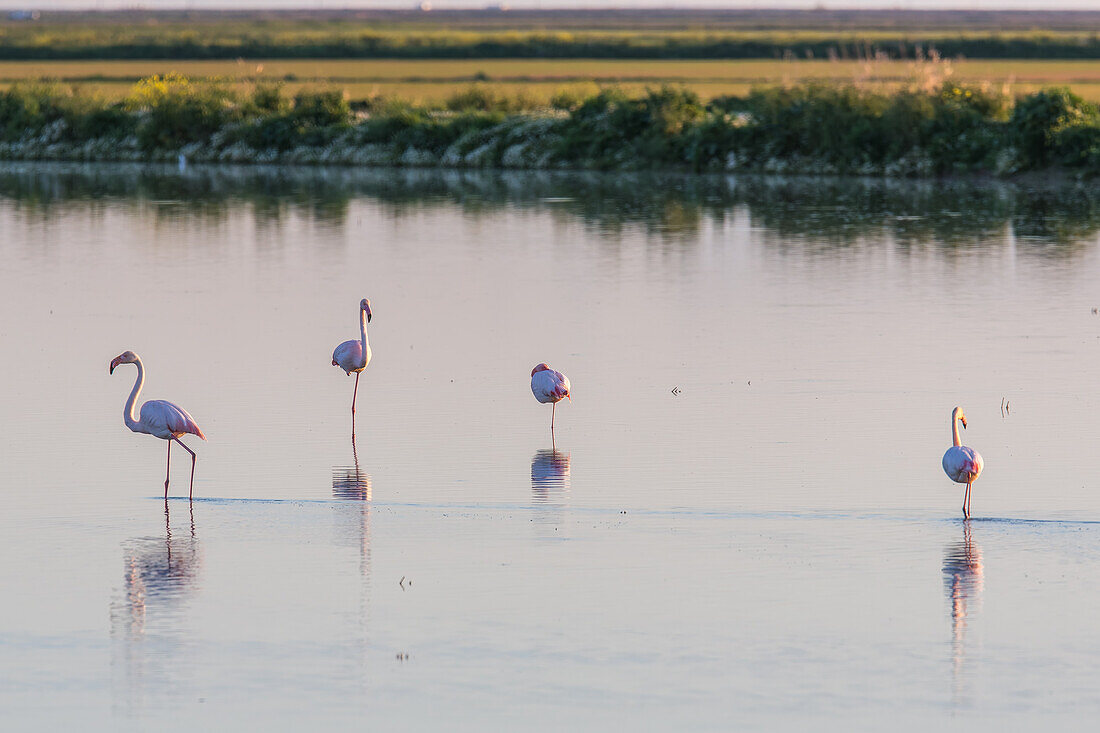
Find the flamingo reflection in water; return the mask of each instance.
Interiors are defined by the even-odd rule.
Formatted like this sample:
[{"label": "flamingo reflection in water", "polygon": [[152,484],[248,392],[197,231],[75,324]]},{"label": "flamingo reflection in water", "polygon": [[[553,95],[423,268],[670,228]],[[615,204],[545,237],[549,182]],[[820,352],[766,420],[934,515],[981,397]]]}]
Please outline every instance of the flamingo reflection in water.
[{"label": "flamingo reflection in water", "polygon": [[116,683],[123,687],[115,699],[128,701],[128,709],[140,701],[147,679],[153,691],[163,691],[162,682],[173,677],[178,686],[180,671],[173,663],[173,652],[183,645],[186,634],[181,620],[185,619],[186,605],[198,584],[203,561],[196,533],[193,504],[189,506],[189,533],[173,532],[166,500],[164,538],[147,537],[135,538],[123,544],[123,584],[111,604],[111,625],[114,650],[112,654]]},{"label": "flamingo reflection in water", "polygon": [[571,462],[570,454],[561,452],[555,449],[540,449],[532,457],[531,468],[532,500],[538,504],[547,504],[553,502],[568,494]]},{"label": "flamingo reflection in water", "polygon": [[356,539],[360,550],[361,572],[364,578],[369,577],[370,567],[370,521],[371,477],[360,468],[354,437],[352,443],[354,466],[334,466],[332,470],[332,493],[334,498],[358,503],[352,506],[339,507],[340,517],[350,521],[351,528],[342,533]]},{"label": "flamingo reflection in water", "polygon": [[536,533],[545,539],[563,539],[567,531],[563,526],[564,516],[563,510],[567,505],[570,483],[571,455],[555,449],[541,449],[535,452],[531,462],[531,482],[532,500],[534,509],[532,519]]},{"label": "flamingo reflection in water", "polygon": [[966,655],[966,636],[968,619],[977,609],[980,604],[983,588],[983,570],[981,549],[972,539],[970,522],[964,522],[962,541],[953,543],[946,548],[943,565],[944,583],[946,594],[951,605],[953,674],[955,697],[959,697],[962,691],[963,667]]},{"label": "flamingo reflection in water", "polygon": [[334,466],[332,472],[332,488],[334,498],[352,500],[369,501],[371,497],[371,476],[361,470],[357,453],[356,443],[353,436],[352,443],[354,466]]},{"label": "flamingo reflection in water", "polygon": [[334,466],[332,470],[332,496],[343,501],[337,502],[336,513],[338,539],[342,543],[354,544],[359,560],[360,587],[358,616],[360,620],[359,639],[360,648],[359,661],[363,665],[362,678],[366,682],[367,651],[369,647],[369,609],[371,566],[371,477],[360,468],[354,435],[352,439],[353,466]]}]

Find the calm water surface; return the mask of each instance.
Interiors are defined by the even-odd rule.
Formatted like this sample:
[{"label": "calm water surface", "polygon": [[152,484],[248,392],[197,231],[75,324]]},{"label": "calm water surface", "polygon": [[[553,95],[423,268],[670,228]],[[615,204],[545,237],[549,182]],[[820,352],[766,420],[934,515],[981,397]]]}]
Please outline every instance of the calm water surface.
[{"label": "calm water surface", "polygon": [[[1096,368],[1100,352],[1100,196],[1085,188],[991,184],[255,169],[11,166],[0,168],[0,399],[3,509],[0,528],[0,725],[6,730],[342,729],[413,730],[639,730],[990,729],[1029,722],[1081,727],[1100,712],[1100,452]],[[177,449],[167,514],[162,497],[164,442],[125,430],[121,410],[135,375],[129,365],[107,374],[108,360],[128,348],[144,357],[147,398],[170,398],[192,412],[210,441],[189,440],[199,453],[193,505],[186,500],[188,459]],[[959,519],[963,493],[940,470],[954,404],[967,409],[965,440],[986,458],[969,524]],[[371,297],[373,359],[360,384],[356,443],[349,441],[352,380],[329,364],[334,344],[357,336],[359,298]],[[575,389],[551,440],[548,409],[529,394],[530,368],[542,360],[570,375]]]}]

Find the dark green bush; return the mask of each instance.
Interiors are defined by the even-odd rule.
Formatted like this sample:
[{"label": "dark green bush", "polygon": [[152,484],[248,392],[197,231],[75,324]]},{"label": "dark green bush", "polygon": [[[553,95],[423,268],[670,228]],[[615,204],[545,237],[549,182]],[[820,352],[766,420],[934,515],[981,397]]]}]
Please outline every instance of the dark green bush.
[{"label": "dark green bush", "polygon": [[14,141],[37,133],[46,125],[63,117],[68,96],[65,90],[57,84],[40,82],[15,84],[7,90],[0,93],[0,129],[4,140]]},{"label": "dark green bush", "polygon": [[1095,107],[1067,89],[1062,88],[1040,91],[1018,100],[1009,123],[1010,134],[1022,162],[1029,167],[1040,167],[1051,163],[1056,146],[1056,139],[1063,130],[1071,126],[1095,124],[1097,120],[1097,112]]},{"label": "dark green bush", "polygon": [[258,114],[271,113],[284,113],[289,111],[291,105],[288,99],[284,96],[281,84],[259,84],[253,91],[249,100],[251,111]]},{"label": "dark green bush", "polygon": [[127,105],[132,110],[143,114],[137,126],[138,140],[145,150],[177,148],[188,143],[204,142],[229,122],[238,118],[235,95],[222,85],[206,81],[194,81],[176,74],[147,78],[138,83],[127,100]]},{"label": "dark green bush", "polygon": [[349,124],[352,118],[350,106],[345,94],[339,90],[332,90],[310,91],[302,90],[295,96],[293,109],[294,115],[303,125],[318,127]]}]

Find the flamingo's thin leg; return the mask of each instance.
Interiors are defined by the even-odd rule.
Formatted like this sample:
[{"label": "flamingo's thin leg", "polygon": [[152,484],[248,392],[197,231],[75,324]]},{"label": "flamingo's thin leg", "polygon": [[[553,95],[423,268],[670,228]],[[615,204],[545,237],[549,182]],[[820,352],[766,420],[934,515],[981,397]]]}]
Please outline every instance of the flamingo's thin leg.
[{"label": "flamingo's thin leg", "polygon": [[355,386],[353,391],[352,414],[354,415],[356,411],[356,404],[357,388],[360,375],[358,371],[356,374]]},{"label": "flamingo's thin leg", "polygon": [[189,492],[189,500],[193,498],[193,484],[195,465],[197,456],[194,451],[193,451],[184,444],[178,438],[174,437],[171,439],[174,440],[178,443],[191,454],[192,460],[191,480]]},{"label": "flamingo's thin leg", "polygon": [[556,410],[556,402],[552,404],[552,418],[551,429],[553,432],[554,426],[554,421]]},{"label": "flamingo's thin leg", "polygon": [[169,485],[170,467],[170,461],[171,439],[167,443],[167,455],[166,478],[164,486],[165,490],[165,499],[167,502],[167,497]]}]

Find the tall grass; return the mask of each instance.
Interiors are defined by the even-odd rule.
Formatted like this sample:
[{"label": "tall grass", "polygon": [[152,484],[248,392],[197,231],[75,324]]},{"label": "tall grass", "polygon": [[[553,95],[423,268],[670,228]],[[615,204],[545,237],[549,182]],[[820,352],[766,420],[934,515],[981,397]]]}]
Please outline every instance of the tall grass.
[{"label": "tall grass", "polygon": [[173,160],[181,154],[195,161],[322,163],[370,165],[626,170],[669,168],[696,171],[758,170],[776,172],[911,176],[930,176],[961,172],[1011,173],[1060,167],[1085,176],[1100,172],[1100,110],[1066,89],[1050,89],[1014,100],[1002,92],[924,78],[895,93],[849,85],[816,84],[758,89],[743,97],[724,97],[705,103],[691,91],[667,86],[636,97],[611,88],[588,96],[559,95],[551,106],[540,109],[476,86],[456,93],[438,110],[380,98],[353,109],[341,92],[323,89],[287,96],[278,85],[260,85],[244,93],[225,83],[171,75],[141,80],[121,102],[108,102],[57,84],[22,84],[0,93],[0,159]]}]

